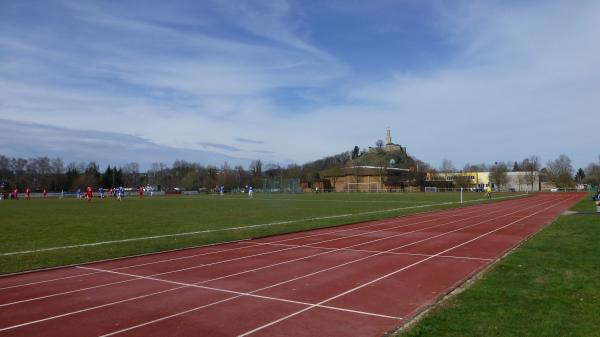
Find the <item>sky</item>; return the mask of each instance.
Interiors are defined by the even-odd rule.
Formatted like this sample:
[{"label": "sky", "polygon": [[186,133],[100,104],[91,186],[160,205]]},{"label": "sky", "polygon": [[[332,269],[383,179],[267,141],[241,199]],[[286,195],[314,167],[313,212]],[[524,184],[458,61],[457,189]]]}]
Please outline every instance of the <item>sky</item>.
[{"label": "sky", "polygon": [[362,1],[354,0],[184,1],[64,1],[8,0],[0,2],[0,154],[23,157],[60,156],[67,161],[95,161],[105,165],[136,161],[148,168],[152,162],[172,163],[176,159],[212,164],[247,165],[253,158],[276,164],[303,163],[352,149],[355,145],[365,149],[384,137],[385,128],[391,127],[393,141],[407,147],[408,153],[437,167],[446,158],[460,168],[466,163],[492,163],[496,161],[518,161],[530,155],[539,155],[544,163],[563,154],[570,156],[576,169],[598,160],[600,149],[598,142],[600,95],[600,1]]}]

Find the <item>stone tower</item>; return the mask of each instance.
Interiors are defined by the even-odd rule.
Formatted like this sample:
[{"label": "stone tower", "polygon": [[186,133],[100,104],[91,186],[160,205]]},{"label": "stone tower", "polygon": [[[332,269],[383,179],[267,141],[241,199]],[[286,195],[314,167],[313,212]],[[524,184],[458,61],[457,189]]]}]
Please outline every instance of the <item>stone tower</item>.
[{"label": "stone tower", "polygon": [[386,145],[388,144],[392,144],[391,131],[389,127],[387,128],[386,129],[386,133],[385,140],[384,144]]}]

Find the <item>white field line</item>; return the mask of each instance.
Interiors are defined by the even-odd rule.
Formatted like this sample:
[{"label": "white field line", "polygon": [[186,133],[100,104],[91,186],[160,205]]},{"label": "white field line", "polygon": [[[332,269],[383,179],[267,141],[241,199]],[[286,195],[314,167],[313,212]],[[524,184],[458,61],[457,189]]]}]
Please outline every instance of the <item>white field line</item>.
[{"label": "white field line", "polygon": [[[211,279],[196,283],[197,284],[205,283],[234,276],[277,266],[335,252],[345,250],[349,250],[354,247],[385,240],[443,226],[479,217],[482,215],[476,215],[476,216],[460,219],[415,230],[409,232],[405,232],[382,238],[372,240],[355,244],[347,247],[335,249],[273,264],[245,271],[227,275]],[[323,249],[320,247],[316,247],[293,245],[284,245],[288,248],[245,256],[216,262],[208,264],[203,264],[171,271],[149,275],[149,277],[154,277],[188,270],[201,268],[258,256],[266,255],[288,250],[303,248]],[[49,298],[108,286],[136,281],[138,279],[127,279],[129,280],[118,281],[59,293],[2,304],[1,303],[0,307]],[[333,239],[324,240],[313,244],[318,244],[354,237],[368,235],[374,233],[398,228],[439,219],[436,218],[425,221],[409,224],[397,226],[390,228]],[[494,207],[495,211],[490,212],[487,208],[488,215],[496,213],[503,210],[508,207]],[[271,245],[275,243],[253,243],[256,245]],[[114,270],[122,270],[131,267],[115,268]],[[524,210],[538,206],[537,205],[522,209]],[[417,242],[421,242],[430,239],[426,238]],[[375,253],[390,253],[385,251]],[[403,248],[404,246],[394,248],[394,249]],[[477,213],[474,211],[468,213]],[[93,274],[99,273],[95,271]],[[504,216],[515,213],[514,212]]]},{"label": "white field line", "polygon": [[[186,314],[197,310],[204,309],[212,304],[208,304],[202,306],[190,309],[183,312],[177,313],[167,316],[133,326],[104,335],[101,337],[106,337],[110,336],[135,329],[144,326],[148,325],[171,318]],[[311,273],[300,277],[285,281],[272,285],[261,288],[248,293],[251,294],[284,284],[307,276],[315,274],[315,273]],[[312,307],[309,307],[296,313],[298,314],[307,310]],[[327,268],[323,270],[316,273],[321,272],[335,268]],[[316,305],[323,305],[323,303],[320,303]],[[397,247],[393,249],[397,249],[401,247]],[[348,264],[347,262],[343,265]],[[111,272],[110,270],[106,272]],[[157,280],[162,280],[161,278]],[[217,302],[213,304],[218,304]],[[222,301],[218,302],[221,303]],[[358,259],[363,260],[364,259]]]},{"label": "white field line", "polygon": [[[219,195],[215,195],[214,198],[226,201],[231,200],[243,200],[278,201],[287,201],[310,202],[315,202],[319,203],[326,202],[359,203],[423,203],[419,201],[408,200],[401,198],[394,200],[355,200],[333,199],[325,199],[321,200],[313,199],[286,198],[273,198],[255,197],[251,198],[238,196],[228,196],[224,198]],[[408,198],[412,197],[412,195],[401,195],[404,197]],[[476,193],[474,192],[465,192],[465,196],[467,193]],[[455,192],[458,197],[459,192]],[[495,199],[504,198],[502,197],[498,197]],[[477,199],[480,200],[485,200],[483,199]]]},{"label": "white field line", "polygon": [[406,200],[363,200],[365,201],[357,200],[353,200],[331,199],[324,200],[308,199],[302,199],[280,198],[276,199],[272,198],[252,198],[229,197],[221,199],[225,201],[232,200],[230,201],[247,200],[274,201],[314,202],[320,203],[324,202],[345,203],[397,203],[413,203],[418,204],[423,202],[418,201]]},{"label": "white field line", "polygon": [[314,306],[308,307],[268,323],[237,336],[240,337],[244,337],[295,316],[318,306],[361,289],[372,284],[420,264],[440,255],[465,245],[493,233],[524,220],[555,206],[565,202],[573,198],[573,197],[566,199],[535,212],[518,220],[516,220],[505,225],[480,235],[467,241],[449,248],[434,255],[415,262],[409,265],[365,283],[341,293],[326,299],[318,303]]},{"label": "white field line", "polygon": [[[357,216],[382,213],[394,212],[409,209],[414,209],[456,204],[461,202],[443,202],[445,203],[429,204],[388,209],[354,213],[342,214],[309,218],[295,220],[281,221],[270,223],[215,229],[167,234],[116,240],[103,241],[73,245],[61,246],[29,250],[1,253],[0,256],[6,256],[27,254],[58,250],[97,246],[111,244],[137,241],[157,239],[171,237],[185,236],[218,232],[242,230],[246,229],[288,224],[332,219]],[[485,199],[475,199],[466,201],[464,203],[487,200]],[[525,193],[520,195],[508,196],[502,198],[514,198],[520,196],[525,196]],[[495,199],[501,199],[500,197]]]},{"label": "white field line", "polygon": [[[368,225],[363,226],[359,226],[338,230],[334,230],[323,233],[321,232],[309,235],[299,236],[281,240],[273,241],[270,243],[277,243],[323,235],[335,234],[337,233],[355,230],[361,230],[367,228],[384,225],[405,220],[409,221],[427,216],[434,216],[434,218],[424,221],[414,222],[399,226],[387,228],[387,230],[414,225],[437,220],[442,216],[451,217],[456,217],[483,211],[480,209],[473,210],[460,214],[456,214],[460,209],[451,209],[432,212],[428,212],[420,213],[410,218],[406,217],[401,217],[385,220],[380,220]],[[161,263],[169,262],[201,256],[210,255],[249,248],[253,245],[216,251],[212,252],[188,255],[180,257],[160,260],[116,268],[113,270],[120,270]],[[40,281],[27,283],[0,288],[2,290],[38,284],[91,275],[98,273],[92,272]],[[487,211],[503,208],[503,204],[493,204]],[[238,242],[249,243],[249,241],[236,241]],[[370,232],[363,235],[372,234]],[[198,247],[198,248],[207,246],[207,245]]]},{"label": "white field line", "polygon": [[[230,298],[215,302],[178,313],[149,322],[127,328],[128,329],[117,331],[104,336],[106,336],[134,329],[141,326],[146,325],[160,321],[170,318],[182,315],[187,313],[205,308],[211,306],[246,295],[247,296],[254,296],[256,297],[260,295],[254,295],[254,293],[273,287],[286,283],[290,282],[297,279],[315,274],[316,273],[312,273],[311,274],[292,279],[292,280],[285,281],[272,285],[252,291],[252,292],[241,294],[232,298]],[[117,273],[123,275],[134,277],[143,278],[150,278],[145,276],[141,276],[108,270],[103,271],[109,273]],[[219,288],[212,288],[200,286],[198,284],[194,284],[194,286],[199,287],[206,288],[219,291]],[[170,283],[171,281],[160,279],[156,279],[154,280]],[[534,207],[529,207],[522,209],[518,211],[522,211]],[[327,308],[327,306],[324,306],[321,304],[318,305],[322,307]],[[473,225],[469,225],[462,228],[470,227]],[[494,220],[502,217],[498,217],[491,220]],[[85,267],[81,267],[79,268],[90,269]],[[70,313],[59,316],[62,317]],[[43,320],[52,319],[51,317]],[[342,310],[347,310],[340,308],[336,308]],[[393,249],[401,248],[402,247],[397,247]],[[326,270],[315,272],[318,273]],[[335,307],[328,307],[333,309]],[[327,268],[328,270],[333,268]],[[32,325],[35,322],[31,322]],[[545,204],[549,202],[543,203]],[[204,283],[204,281],[200,283]]]}]

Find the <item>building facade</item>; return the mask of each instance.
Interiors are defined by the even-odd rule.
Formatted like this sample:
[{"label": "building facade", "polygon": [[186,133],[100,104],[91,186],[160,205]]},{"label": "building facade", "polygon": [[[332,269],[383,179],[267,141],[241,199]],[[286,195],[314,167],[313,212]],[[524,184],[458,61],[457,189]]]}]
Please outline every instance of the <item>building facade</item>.
[{"label": "building facade", "polygon": [[467,172],[427,173],[426,180],[431,186],[446,187],[450,188],[463,187],[471,189],[476,189],[485,190],[490,186],[495,190],[518,191],[536,192],[541,190],[539,172],[536,171],[532,172],[506,172],[507,178],[506,184],[502,186],[496,186],[491,180],[491,172]]},{"label": "building facade", "polygon": [[408,187],[408,169],[370,166],[352,166],[341,168],[331,169],[320,172],[321,177],[328,180],[333,191],[340,192],[386,192],[400,190],[406,190]]}]

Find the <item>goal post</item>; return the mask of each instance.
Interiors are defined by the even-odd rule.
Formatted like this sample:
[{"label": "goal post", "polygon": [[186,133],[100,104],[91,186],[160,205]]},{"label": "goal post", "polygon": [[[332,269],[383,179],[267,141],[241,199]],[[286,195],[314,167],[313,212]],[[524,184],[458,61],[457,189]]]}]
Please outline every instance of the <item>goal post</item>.
[{"label": "goal post", "polygon": [[436,187],[430,187],[426,186],[424,190],[424,192],[438,192],[438,188]]},{"label": "goal post", "polygon": [[381,192],[381,186],[379,182],[370,182],[365,183],[347,183],[347,191],[348,193],[353,192]]}]

